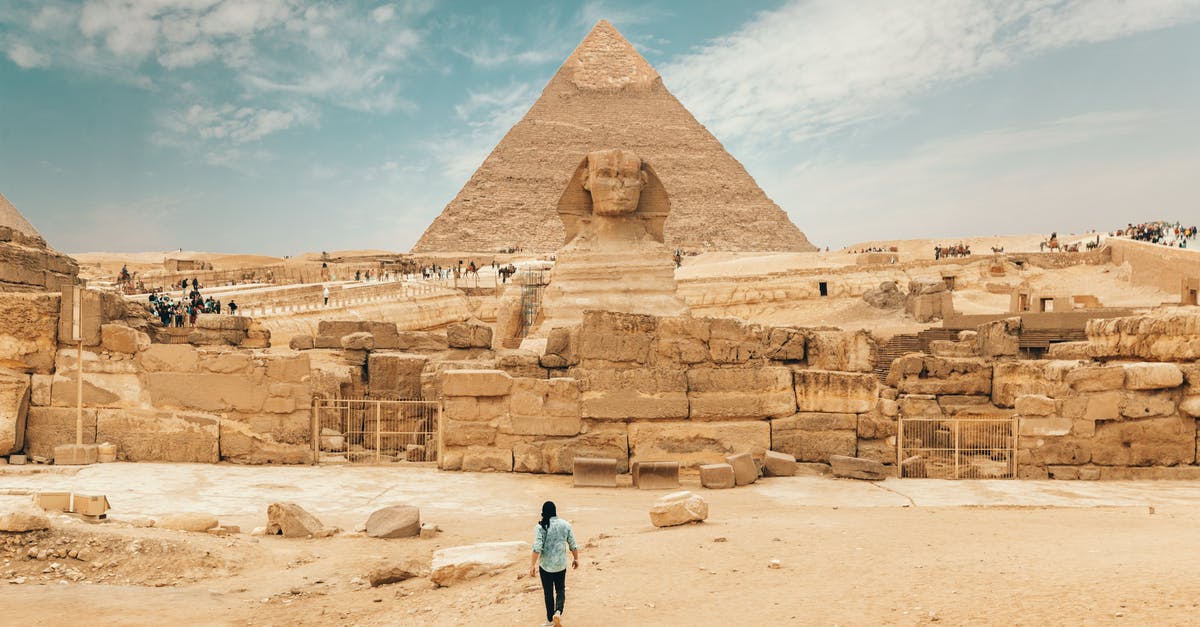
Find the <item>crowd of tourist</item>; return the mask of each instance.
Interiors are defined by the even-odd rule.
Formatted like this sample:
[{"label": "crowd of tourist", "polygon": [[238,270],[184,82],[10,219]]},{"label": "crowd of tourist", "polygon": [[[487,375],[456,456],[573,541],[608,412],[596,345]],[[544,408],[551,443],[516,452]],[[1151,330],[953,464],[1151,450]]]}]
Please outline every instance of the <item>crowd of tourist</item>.
[{"label": "crowd of tourist", "polygon": [[1124,237],[1140,241],[1180,248],[1187,248],[1188,241],[1197,239],[1197,226],[1184,226],[1178,222],[1172,223],[1164,221],[1153,221],[1135,225],[1131,223],[1125,228],[1116,231],[1109,236]]},{"label": "crowd of tourist", "polygon": [[221,301],[210,297],[204,298],[200,292],[200,282],[194,278],[189,281],[183,279],[177,287],[186,292],[179,300],[175,300],[167,293],[150,293],[147,307],[153,315],[157,316],[163,325],[176,327],[195,326],[197,316],[202,313],[220,314],[225,308],[231,315],[236,315],[237,303],[231,300],[224,308]]},{"label": "crowd of tourist", "polygon": [[[875,253],[898,252],[898,248],[896,246],[892,246],[886,249],[882,247],[875,246],[873,247],[869,247],[858,249],[848,250],[847,253],[850,254]],[[827,247],[826,251],[828,251]]]},{"label": "crowd of tourist", "polygon": [[972,254],[970,246],[959,243],[954,245],[938,245],[934,247],[934,256],[935,260],[953,257],[966,257]]}]

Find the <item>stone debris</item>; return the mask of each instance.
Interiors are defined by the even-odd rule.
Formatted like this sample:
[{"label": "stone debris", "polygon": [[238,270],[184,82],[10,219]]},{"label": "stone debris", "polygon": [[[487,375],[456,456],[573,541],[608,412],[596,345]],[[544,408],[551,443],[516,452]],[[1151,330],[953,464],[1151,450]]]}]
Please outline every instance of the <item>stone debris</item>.
[{"label": "stone debris", "polygon": [[656,527],[664,527],[681,525],[693,522],[701,522],[708,518],[708,505],[703,498],[689,491],[681,491],[666,495],[657,500],[649,513],[651,523]]},{"label": "stone debris", "polygon": [[838,477],[873,481],[885,479],[890,475],[883,463],[877,461],[839,455],[834,455],[829,458],[833,476]]},{"label": "stone debris", "polygon": [[419,509],[415,506],[403,505],[394,505],[373,512],[368,518],[365,525],[366,536],[377,538],[398,538],[419,536],[421,529]]},{"label": "stone debris", "polygon": [[326,537],[337,532],[337,528],[327,528],[317,519],[297,504],[291,503],[273,503],[267,509],[268,523],[266,530],[266,535],[281,535],[288,538],[321,537]]},{"label": "stone debris", "polygon": [[23,499],[2,499],[0,503],[0,532],[26,532],[49,529],[51,525],[50,519],[43,510],[35,505],[30,501]]},{"label": "stone debris", "polygon": [[441,528],[439,526],[426,522],[422,524],[421,522],[419,536],[423,539],[428,539],[436,537],[441,532]]},{"label": "stone debris", "polygon": [[797,462],[795,457],[789,454],[775,451],[766,451],[764,455],[763,468],[763,472],[764,476],[773,476],[777,477],[790,476],[794,476],[797,472]]},{"label": "stone debris", "polygon": [[521,541],[483,543],[447,548],[436,551],[433,555],[431,565],[431,580],[438,586],[445,587],[470,579],[495,573],[521,561],[529,559],[531,544]]},{"label": "stone debris", "polygon": [[420,576],[421,570],[419,566],[414,562],[406,562],[408,563],[381,565],[373,569],[368,572],[366,579],[371,587],[377,587],[400,582]]},{"label": "stone debris", "polygon": [[892,310],[902,308],[905,304],[906,298],[906,294],[899,289],[896,281],[886,281],[881,283],[877,289],[868,291],[863,294],[863,300],[872,307],[879,309]]},{"label": "stone debris", "polygon": [[219,526],[218,518],[214,514],[198,512],[183,512],[164,515],[157,519],[155,526],[160,528],[194,532],[206,532]]},{"label": "stone debris", "polygon": [[734,472],[736,485],[749,485],[755,483],[759,476],[758,468],[752,456],[748,453],[740,453],[742,454],[731,455],[726,457],[726,462],[732,467]]},{"label": "stone debris", "polygon": [[702,487],[712,489],[727,489],[735,487],[736,483],[735,475],[733,467],[727,463],[720,464],[708,464],[699,466],[700,479]]}]

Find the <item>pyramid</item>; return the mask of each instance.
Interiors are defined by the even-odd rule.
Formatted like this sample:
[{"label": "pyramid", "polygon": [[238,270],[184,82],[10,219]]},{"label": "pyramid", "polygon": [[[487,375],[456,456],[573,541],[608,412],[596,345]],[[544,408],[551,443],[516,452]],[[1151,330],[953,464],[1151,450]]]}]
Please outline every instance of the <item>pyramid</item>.
[{"label": "pyramid", "polygon": [[413,252],[496,252],[516,245],[529,252],[553,252],[564,244],[565,231],[555,209],[560,196],[579,162],[590,151],[614,148],[632,150],[655,168],[671,200],[671,211],[663,231],[668,248],[707,251],[808,251],[817,250],[745,170],[663,85],[660,75],[609,22],[601,20],[569,56],[522,119],[513,126],[413,247]]},{"label": "pyramid", "polygon": [[0,227],[9,227],[33,238],[41,238],[41,235],[36,230],[7,198],[0,194]]}]

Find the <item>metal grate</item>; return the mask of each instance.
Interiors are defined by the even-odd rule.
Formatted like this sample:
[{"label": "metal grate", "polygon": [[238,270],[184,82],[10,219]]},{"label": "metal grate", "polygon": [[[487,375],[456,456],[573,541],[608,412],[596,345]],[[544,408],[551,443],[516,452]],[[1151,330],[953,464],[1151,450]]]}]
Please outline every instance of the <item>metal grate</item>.
[{"label": "metal grate", "polygon": [[315,399],[313,405],[312,440],[318,463],[353,463],[380,464],[410,462],[434,462],[438,460],[441,406],[438,401],[414,400],[393,400],[358,398],[338,398],[334,399]]},{"label": "metal grate", "polygon": [[541,305],[543,293],[548,281],[547,272],[540,270],[527,270],[521,273],[519,280],[521,287],[521,312],[520,327],[517,334],[519,338],[526,337],[531,329],[538,323],[538,319],[541,312]]},{"label": "metal grate", "polygon": [[897,459],[902,477],[956,479],[1013,479],[1017,476],[1016,446],[1018,430],[1018,418],[903,418],[899,421],[897,441]]}]

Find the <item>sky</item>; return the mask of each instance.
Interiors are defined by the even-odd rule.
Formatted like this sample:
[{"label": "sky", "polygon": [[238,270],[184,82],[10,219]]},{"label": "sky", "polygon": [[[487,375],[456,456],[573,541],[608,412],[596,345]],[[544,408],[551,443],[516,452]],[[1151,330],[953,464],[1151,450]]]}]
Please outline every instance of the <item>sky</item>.
[{"label": "sky", "polygon": [[123,252],[178,249],[282,255],[351,249],[408,250],[504,134],[526,112],[567,55],[601,17],[613,23],[661,74],[668,89],[718,138],[815,244],[835,249],[866,240],[1084,231],[1155,219],[1200,223],[1200,0],[829,0],[549,1],[381,0],[338,2],[299,0],[0,0],[0,190],[59,250]]}]

